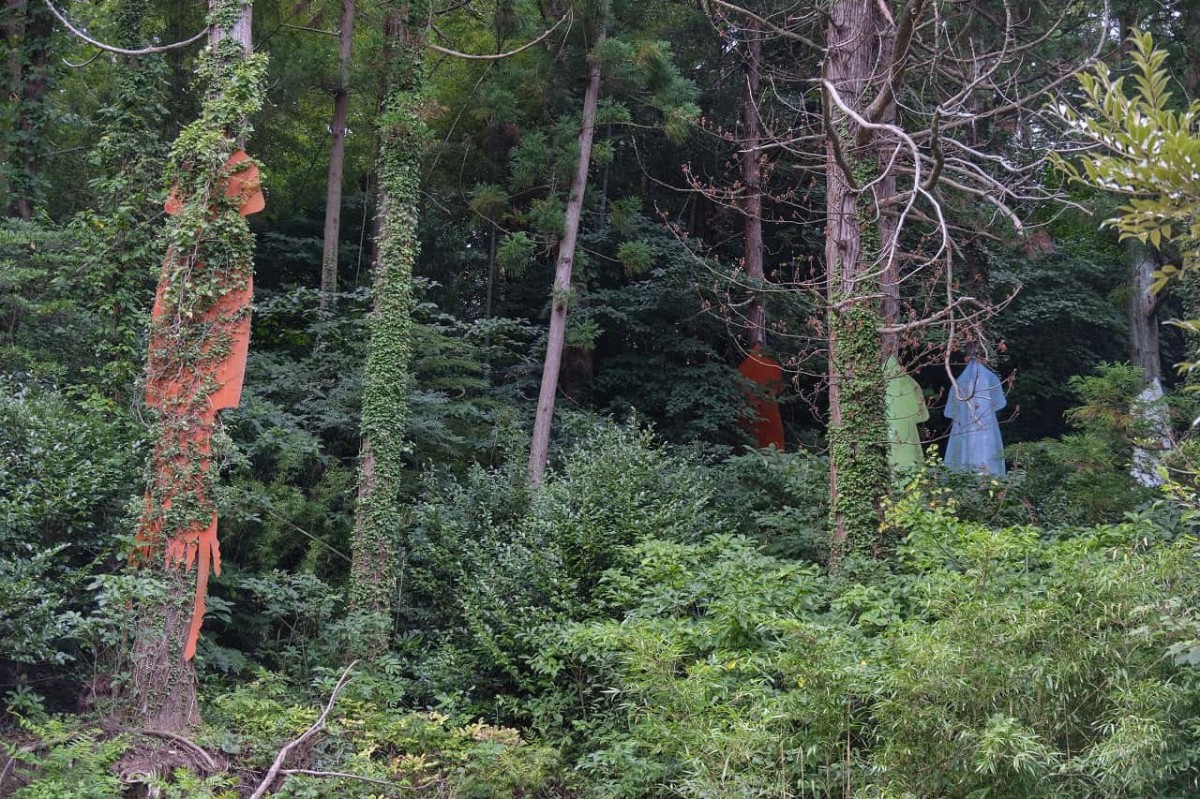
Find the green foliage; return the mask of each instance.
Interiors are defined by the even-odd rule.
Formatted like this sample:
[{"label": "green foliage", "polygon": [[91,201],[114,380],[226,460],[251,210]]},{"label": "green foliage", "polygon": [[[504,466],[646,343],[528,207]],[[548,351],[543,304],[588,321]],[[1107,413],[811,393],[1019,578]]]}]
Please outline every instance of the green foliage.
[{"label": "green foliage", "polygon": [[626,274],[630,277],[641,277],[649,270],[653,261],[655,254],[654,248],[648,243],[641,241],[626,241],[619,246],[617,256],[624,267]]},{"label": "green foliage", "polygon": [[519,278],[523,276],[534,256],[535,242],[525,231],[518,231],[504,237],[497,249],[497,260],[507,274],[515,278]]},{"label": "green foliage", "polygon": [[414,512],[414,525],[404,554],[402,624],[412,638],[401,643],[415,658],[414,669],[422,695],[450,697],[490,705],[499,693],[526,693],[538,685],[525,662],[538,649],[537,631],[558,620],[586,618],[601,612],[604,604],[594,592],[602,571],[631,557],[625,546],[651,538],[686,540],[723,525],[711,508],[712,486],[685,461],[672,457],[635,429],[602,424],[587,431],[533,499],[527,493],[522,450],[498,471],[472,470],[464,482],[440,481],[427,484],[425,496]]},{"label": "green foliage", "polygon": [[578,765],[596,796],[662,797],[691,796],[781,797],[838,795],[848,781],[863,796],[932,796],[1087,797],[1098,785],[1117,796],[1185,796],[1200,780],[1192,731],[1200,706],[1200,677],[1191,667],[1175,665],[1163,654],[1192,642],[1197,622],[1191,599],[1200,587],[1191,567],[1193,541],[1146,547],[1154,533],[1141,521],[1091,528],[1063,538],[1042,538],[1033,527],[992,528],[958,520],[947,504],[913,491],[889,509],[888,522],[906,535],[894,570],[877,571],[871,582],[823,578],[815,568],[764,556],[745,539],[715,537],[702,544],[647,541],[635,546],[629,564],[606,571],[597,591],[620,612],[618,618],[560,625],[534,661],[540,670],[568,678],[578,709]]},{"label": "green foliage", "polygon": [[128,419],[83,408],[49,389],[0,379],[0,675],[45,663],[61,665],[72,659],[76,651],[69,639],[89,601],[80,587],[121,548],[121,528],[126,519],[125,504],[137,484],[144,455],[143,434]]},{"label": "green foliage", "polygon": [[773,449],[755,450],[730,458],[717,466],[713,480],[718,489],[717,502],[724,515],[737,522],[737,533],[756,540],[764,552],[774,556],[813,562],[826,562],[829,553],[828,518],[828,459],[808,452],[780,452]]},{"label": "green foliage", "polygon": [[1080,403],[1065,413],[1075,430],[1058,440],[1022,443],[1013,447],[1017,483],[1006,488],[1031,511],[1029,521],[1055,527],[1076,524],[1093,524],[1119,521],[1127,511],[1151,501],[1156,493],[1137,484],[1130,474],[1135,441],[1148,433],[1146,420],[1134,411],[1134,402],[1144,385],[1140,369],[1126,364],[1101,364],[1093,375],[1071,377],[1070,386]]},{"label": "green foliage", "polygon": [[[1131,36],[1134,89],[1127,90],[1124,77],[1113,79],[1106,65],[1100,63],[1077,77],[1084,99],[1080,110],[1061,102],[1053,109],[1079,135],[1096,149],[1076,163],[1057,156],[1058,167],[1076,182],[1125,198],[1127,202],[1105,223],[1118,231],[1121,239],[1132,238],[1161,250],[1169,244],[1178,250],[1183,262],[1178,266],[1168,262],[1155,273],[1154,291],[1159,291],[1174,278],[1196,270],[1200,261],[1200,192],[1196,191],[1197,166],[1200,161],[1200,139],[1195,130],[1200,114],[1200,101],[1191,101],[1182,111],[1172,107],[1165,51],[1155,48],[1151,34],[1135,30]],[[1176,323],[1192,333],[1200,328],[1193,319]],[[1178,368],[1190,372],[1196,364],[1182,363]]]},{"label": "green foliage", "polygon": [[836,331],[837,346],[832,365],[839,379],[840,421],[829,428],[831,468],[837,469],[836,489],[830,509],[831,526],[834,530],[833,552],[836,557],[847,555],[872,557],[880,555],[879,518],[879,501],[889,482],[883,388],[884,384],[878,331],[880,316],[876,307],[860,303],[845,310],[833,312],[832,323]]},{"label": "green foliage", "polygon": [[1000,356],[1003,367],[1018,373],[1008,393],[1009,405],[1021,410],[1003,426],[1006,440],[1052,436],[1063,432],[1063,412],[1077,400],[1068,386],[1071,376],[1089,374],[1102,362],[1128,359],[1129,329],[1124,298],[1128,291],[1128,257],[1112,236],[1096,235],[1094,220],[1066,216],[1046,229],[1053,238],[1053,250],[1031,255],[1020,249],[993,247],[986,250],[988,283],[997,301],[1015,294],[1015,298],[993,324],[994,335],[1005,342],[1007,352]]},{"label": "green foliage", "polygon": [[[1082,170],[1061,158],[1058,163],[1075,180],[1100,189],[1124,195],[1130,199],[1108,223],[1118,230],[1123,238],[1132,237],[1157,248],[1173,240],[1185,248],[1189,262],[1196,257],[1195,247],[1200,246],[1200,230],[1197,225],[1199,199],[1193,189],[1196,163],[1200,162],[1200,140],[1195,133],[1196,121],[1200,114],[1200,101],[1194,101],[1180,112],[1172,108],[1165,51],[1156,48],[1150,34],[1136,30],[1131,37],[1134,87],[1131,95],[1126,88],[1124,77],[1113,79],[1106,65],[1102,63],[1079,75],[1079,84],[1085,98],[1081,112],[1061,103],[1056,110],[1074,129],[1103,148],[1081,160]],[[1161,273],[1164,281],[1176,272],[1173,267]]]},{"label": "green foliage", "polygon": [[[340,696],[330,716],[326,733],[303,755],[305,768],[354,774],[384,782],[385,786],[347,779],[287,776],[280,788],[280,796],[318,798],[330,797],[406,796],[420,790],[473,799],[510,796],[540,796],[559,783],[559,759],[552,748],[524,740],[517,730],[475,722],[464,722],[436,712],[414,712],[387,706],[374,694],[388,675],[359,675]],[[318,707],[291,699],[291,688],[270,673],[261,673],[258,678],[216,698],[210,717],[223,729],[220,746],[246,763],[265,769],[283,742],[295,738],[316,718]],[[318,681],[316,687],[327,692],[332,684],[331,678]]]},{"label": "green foliage", "polygon": [[17,799],[110,799],[121,794],[124,785],[112,768],[129,745],[126,739],[109,736],[94,728],[80,727],[66,719],[50,718],[42,721],[22,721],[22,727],[36,739],[37,746],[27,747],[12,743],[4,743],[5,753],[16,763],[15,780],[28,782],[12,795]]}]

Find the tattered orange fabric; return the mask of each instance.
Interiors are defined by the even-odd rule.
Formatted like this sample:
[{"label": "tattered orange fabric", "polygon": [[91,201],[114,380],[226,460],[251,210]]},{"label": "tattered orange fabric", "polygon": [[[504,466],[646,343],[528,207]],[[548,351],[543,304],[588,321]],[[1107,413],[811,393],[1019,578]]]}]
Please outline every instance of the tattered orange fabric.
[{"label": "tattered orange fabric", "polygon": [[756,346],[739,367],[739,373],[762,390],[747,395],[755,412],[755,418],[750,420],[749,427],[758,445],[763,448],[773,445],[782,452],[784,448],[784,429],[778,405],[774,398],[782,389],[782,370],[780,364],[762,353]]},{"label": "tattered orange fabric", "polygon": [[[169,252],[156,290],[145,396],[146,404],[158,411],[160,431],[153,458],[154,483],[147,492],[146,505],[137,534],[141,560],[152,558],[160,541],[167,568],[197,569],[194,605],[184,649],[184,660],[193,658],[204,615],[209,573],[221,573],[216,511],[205,489],[211,465],[211,443],[219,410],[239,405],[248,354],[253,288],[249,269],[244,280],[223,279],[217,299],[204,311],[191,318],[170,318],[166,300],[175,254]],[[257,165],[236,168],[250,157],[239,149],[225,164],[225,197],[239,201],[239,212],[243,217],[265,208]],[[183,368],[177,347],[195,347],[194,368]],[[178,214],[184,206],[173,190],[164,207],[168,214]],[[167,524],[172,508],[187,521],[181,525]],[[205,266],[198,260],[192,268],[199,273]]]}]

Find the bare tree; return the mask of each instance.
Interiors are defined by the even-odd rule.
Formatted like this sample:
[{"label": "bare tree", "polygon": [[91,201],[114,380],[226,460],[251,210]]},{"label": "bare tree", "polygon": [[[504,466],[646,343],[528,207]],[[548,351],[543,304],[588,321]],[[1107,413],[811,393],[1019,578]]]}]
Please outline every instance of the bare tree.
[{"label": "bare tree", "polygon": [[1101,54],[1108,32],[1107,5],[1074,4],[1065,9],[1039,0],[977,0],[951,5],[920,0],[835,0],[826,10],[804,13],[789,5],[748,5],[709,0],[710,16],[721,25],[757,26],[786,52],[803,47],[810,57],[763,63],[770,100],[787,111],[764,129],[758,151],[771,151],[792,170],[819,175],[825,188],[824,275],[772,290],[802,290],[823,299],[825,315],[812,321],[809,345],[820,347],[826,357],[831,463],[831,520],[833,552],[878,553],[878,499],[888,491],[881,363],[888,354],[910,362],[942,359],[949,370],[951,351],[974,339],[986,344],[985,320],[998,309],[990,297],[962,295],[955,265],[972,241],[1003,238],[1003,226],[1021,236],[1025,231],[1024,213],[1035,203],[1055,196],[1040,183],[1046,141],[1052,127],[1040,114],[1045,92],[1065,83],[1077,70]]}]

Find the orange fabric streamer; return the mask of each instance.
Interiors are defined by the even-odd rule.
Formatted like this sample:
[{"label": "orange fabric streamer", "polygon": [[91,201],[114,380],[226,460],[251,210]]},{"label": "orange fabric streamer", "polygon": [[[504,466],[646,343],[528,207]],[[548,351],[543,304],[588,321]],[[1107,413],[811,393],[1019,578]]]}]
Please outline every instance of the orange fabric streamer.
[{"label": "orange fabric streamer", "polygon": [[[219,574],[221,565],[216,512],[205,490],[211,465],[211,442],[220,410],[239,405],[248,355],[253,287],[249,274],[244,285],[227,285],[215,302],[195,318],[169,320],[166,299],[174,254],[169,254],[159,281],[152,316],[153,323],[145,398],[147,405],[158,410],[161,432],[153,454],[154,483],[146,496],[146,505],[137,534],[139,558],[148,561],[166,531],[163,553],[166,566],[197,570],[194,606],[184,650],[184,660],[193,658],[203,620],[209,573]],[[240,149],[225,163],[225,197],[240,201],[239,212],[243,217],[265,208],[258,167],[253,164],[235,171],[235,167],[250,157]],[[174,348],[182,344],[199,348],[196,369],[181,368]],[[189,521],[178,529],[164,530],[170,510],[183,507]],[[167,214],[180,213],[184,205],[173,190],[165,205]],[[207,358],[215,346],[222,350],[218,357]],[[205,264],[196,261],[194,270],[203,270]]]},{"label": "orange fabric streamer", "polygon": [[763,448],[773,445],[782,452],[785,444],[783,425],[778,405],[774,398],[783,389],[781,364],[762,353],[759,347],[755,347],[739,367],[739,372],[749,381],[763,388],[765,392],[757,392],[747,395],[755,412],[755,417],[749,424],[752,434],[759,446]]}]

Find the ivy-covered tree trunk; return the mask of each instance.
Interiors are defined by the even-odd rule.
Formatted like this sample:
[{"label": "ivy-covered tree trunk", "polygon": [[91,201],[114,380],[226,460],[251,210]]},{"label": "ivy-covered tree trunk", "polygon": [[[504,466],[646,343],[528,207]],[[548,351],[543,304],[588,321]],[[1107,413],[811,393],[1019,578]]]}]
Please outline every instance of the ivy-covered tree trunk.
[{"label": "ivy-covered tree trunk", "polygon": [[[834,562],[851,553],[871,554],[875,549],[879,518],[879,502],[888,485],[884,392],[879,333],[880,324],[879,285],[875,261],[880,252],[880,233],[870,191],[861,190],[876,177],[877,167],[872,150],[859,139],[857,126],[827,98],[830,128],[827,132],[826,256],[829,344],[829,410],[831,549]],[[826,33],[825,77],[851,109],[859,112],[866,107],[876,64],[877,4],[872,0],[838,0],[832,7]]]},{"label": "ivy-covered tree trunk", "polygon": [[409,7],[389,11],[384,25],[389,48],[388,75],[380,127],[381,144],[377,165],[380,191],[374,269],[374,302],[364,377],[358,498],[352,542],[351,602],[363,635],[361,656],[374,656],[386,649],[390,637],[396,555],[402,521],[400,505],[412,348],[412,276],[419,245],[417,236],[420,160],[428,139],[422,114],[427,90],[422,29],[411,24]]},{"label": "ivy-covered tree trunk", "polygon": [[[756,287],[761,285],[765,279],[762,213],[762,176],[760,143],[759,94],[762,54],[762,29],[756,21],[750,21],[744,33],[746,49],[744,65],[742,159],[744,190],[742,209],[744,224],[744,265],[748,279]],[[747,313],[748,339],[751,348],[764,347],[766,342],[765,306],[762,294],[756,291],[749,304]]]},{"label": "ivy-covered tree trunk", "polygon": [[337,290],[341,202],[349,103],[351,58],[356,4],[355,0],[343,0],[342,5],[339,35],[338,85],[335,91],[331,131],[330,157],[327,177],[320,301],[322,309],[328,307],[331,297]]},{"label": "ivy-covered tree trunk", "polygon": [[49,149],[42,133],[45,117],[45,101],[55,67],[51,55],[51,40],[54,33],[53,18],[41,0],[8,0],[5,9],[4,32],[7,46],[9,87],[3,104],[5,121],[5,163],[0,164],[5,179],[0,184],[5,191],[7,215],[28,221],[32,218],[36,200],[41,193],[39,174],[43,154]]},{"label": "ivy-covered tree trunk", "polygon": [[172,197],[168,200],[167,253],[160,276],[153,315],[147,366],[146,402],[157,414],[157,434],[144,510],[138,528],[134,560],[142,569],[141,591],[137,600],[130,682],[124,700],[126,714],[143,727],[169,731],[186,730],[199,722],[193,657],[202,619],[209,570],[220,571],[213,497],[212,437],[219,423],[216,411],[238,404],[248,343],[254,242],[243,215],[262,208],[256,168],[239,148],[249,131],[248,116],[261,106],[266,58],[250,54],[250,4],[245,0],[210,0],[210,46],[200,59],[198,73],[207,84],[199,118],[180,132],[172,152]]},{"label": "ivy-covered tree trunk", "polygon": [[588,177],[601,83],[601,65],[598,52],[605,39],[606,31],[602,26],[596,35],[593,53],[588,56],[588,81],[585,93],[578,144],[579,153],[570,185],[565,215],[564,230],[559,246],[551,300],[551,313],[547,345],[533,431],[529,463],[530,484],[536,487],[542,482],[548,459],[549,443],[566,335],[567,318],[572,295],[572,271]]}]

